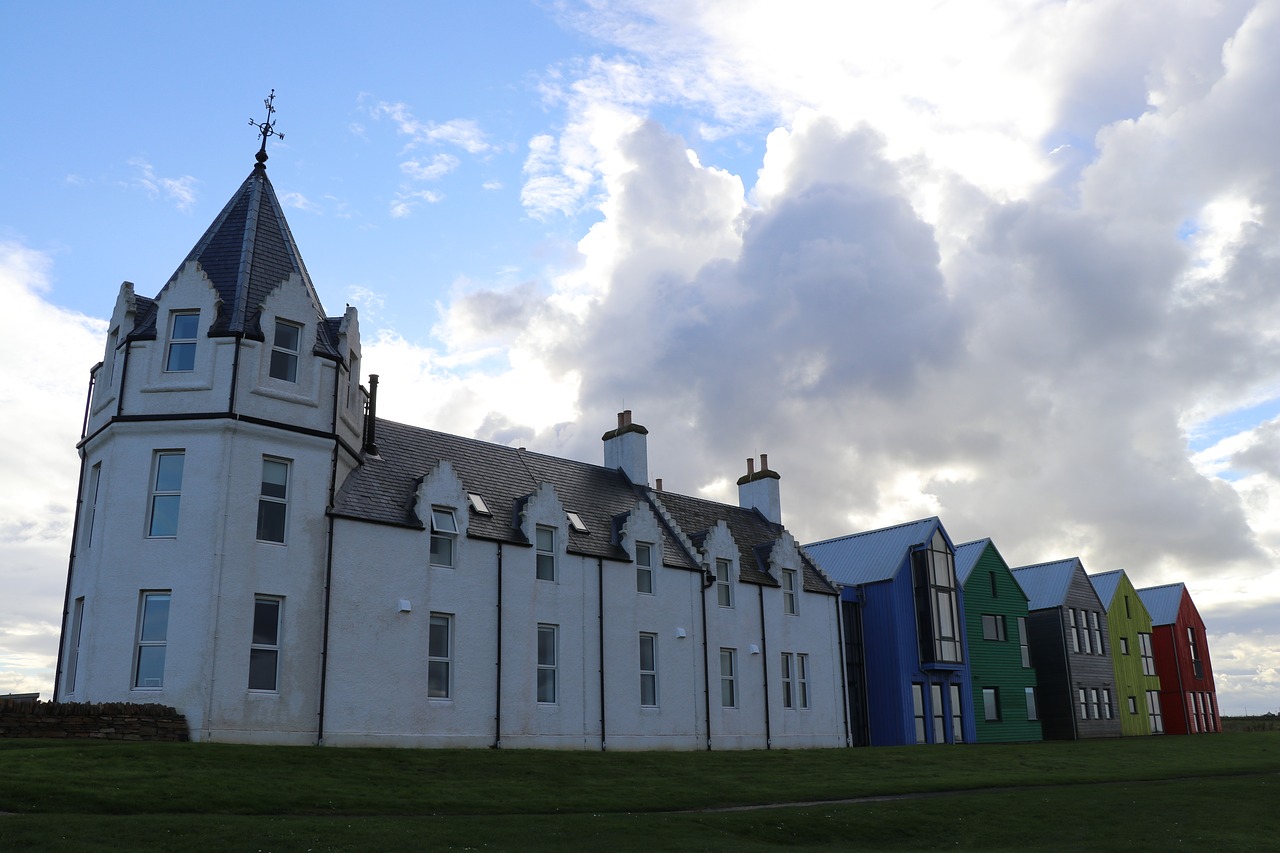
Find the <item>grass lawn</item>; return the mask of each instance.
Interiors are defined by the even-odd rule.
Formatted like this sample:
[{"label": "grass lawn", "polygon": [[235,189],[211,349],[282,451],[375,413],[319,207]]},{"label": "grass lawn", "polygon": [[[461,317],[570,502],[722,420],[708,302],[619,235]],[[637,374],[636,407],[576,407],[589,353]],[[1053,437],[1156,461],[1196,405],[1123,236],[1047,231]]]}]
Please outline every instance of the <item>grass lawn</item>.
[{"label": "grass lawn", "polygon": [[[624,850],[717,849],[1023,850],[1027,849],[1122,850],[1274,850],[1280,837],[1280,731],[1203,737],[1162,737],[1015,745],[761,752],[637,753],[335,749],[197,744],[129,744],[94,741],[0,741],[0,812],[0,850],[140,850],[597,849]],[[838,800],[914,795],[841,804]]]}]

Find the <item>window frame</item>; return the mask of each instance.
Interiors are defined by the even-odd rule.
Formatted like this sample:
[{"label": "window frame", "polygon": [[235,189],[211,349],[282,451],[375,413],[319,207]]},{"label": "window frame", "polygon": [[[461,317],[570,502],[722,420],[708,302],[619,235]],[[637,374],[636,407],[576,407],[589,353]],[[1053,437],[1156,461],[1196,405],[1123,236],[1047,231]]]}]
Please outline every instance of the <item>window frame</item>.
[{"label": "window frame", "polygon": [[1144,676],[1153,676],[1157,675],[1155,667],[1151,633],[1145,632],[1138,632],[1140,653],[1142,664],[1142,671]]},{"label": "window frame", "polygon": [[781,673],[782,703],[784,709],[791,709],[795,707],[794,688],[794,671],[793,654],[789,652],[781,652]]},{"label": "window frame", "polygon": [[984,722],[998,722],[1002,720],[1000,711],[999,694],[999,687],[981,687],[983,702]]},{"label": "window frame", "polygon": [[102,463],[100,459],[90,468],[89,481],[86,489],[87,503],[86,517],[83,530],[84,540],[84,549],[88,550],[92,546],[102,467]]},{"label": "window frame", "polygon": [[1090,628],[1093,640],[1094,654],[1101,655],[1105,655],[1106,651],[1100,624],[1100,614],[1096,611],[1089,611]]},{"label": "window frame", "polygon": [[1119,637],[1120,651],[1123,656],[1130,656],[1130,646],[1128,638],[1124,636]]},{"label": "window frame", "polygon": [[798,572],[794,569],[782,569],[780,573],[784,615],[793,616],[798,615]]},{"label": "window frame", "polygon": [[1020,616],[1016,617],[1019,637],[1019,641],[1021,660],[1021,664],[1023,668],[1031,668],[1032,664],[1027,626],[1027,617]]},{"label": "window frame", "polygon": [[[302,348],[302,341],[305,328],[303,324],[276,317],[272,345],[269,359],[268,376],[273,379],[296,384]],[[296,345],[291,349],[281,341],[281,328],[293,331]],[[277,369],[280,364],[283,375],[278,375]]]},{"label": "window frame", "polygon": [[954,556],[940,530],[936,530],[929,542],[913,551],[912,559],[915,587],[914,591],[919,633],[918,642],[921,658],[923,663],[963,664],[965,660],[963,629],[960,618],[960,589],[954,563]]},{"label": "window frame", "polygon": [[725,558],[716,558],[715,563],[717,605],[724,608],[734,608],[732,578],[732,561]]},{"label": "window frame", "polygon": [[[194,373],[199,333],[200,310],[183,309],[171,311],[168,326],[168,339],[166,345],[164,368],[164,373]],[[178,337],[178,321],[194,317],[195,326],[189,336]],[[181,365],[189,362],[191,366],[174,366],[175,360]]]},{"label": "window frame", "polygon": [[[456,550],[459,538],[459,530],[454,508],[433,505],[431,509],[428,563],[431,567],[456,568]],[[440,557],[437,543],[448,544],[447,560]],[[447,525],[443,523],[447,518]]]},{"label": "window frame", "polygon": [[1038,702],[1036,694],[1036,688],[1032,686],[1024,687],[1024,696],[1026,704],[1027,716],[1028,721],[1039,721],[1038,708]]},{"label": "window frame", "polygon": [[[429,613],[427,644],[427,699],[432,700],[448,700],[453,698],[452,677],[453,673],[452,656],[454,645],[454,632],[455,614],[433,611]],[[443,626],[443,636],[436,630]],[[443,648],[437,643],[439,639],[443,639]],[[443,689],[437,687],[441,680],[442,675]]]},{"label": "window frame", "polygon": [[653,543],[637,542],[635,546],[636,580],[636,589],[639,594],[654,595],[653,553],[654,549]]},{"label": "window frame", "polygon": [[925,702],[924,684],[919,682],[912,682],[912,693],[913,715],[915,727],[915,744],[927,744],[927,733],[928,729]]},{"label": "window frame", "polygon": [[[289,491],[292,468],[291,460],[263,454],[260,472],[260,492],[258,498],[256,541],[262,543],[283,545],[287,544]],[[268,465],[278,465],[284,468],[284,484],[267,482]],[[275,512],[280,512],[279,522],[279,539],[269,538],[265,534],[275,532],[271,529],[264,529],[267,523],[275,521]],[[280,488],[282,494],[276,495],[267,493],[268,486]]]},{"label": "window frame", "polygon": [[[540,581],[555,582],[557,578],[556,552],[557,534],[556,528],[548,525],[535,525],[535,578]],[[549,537],[551,543],[544,548],[543,537]]]},{"label": "window frame", "polygon": [[[283,614],[283,597],[267,595],[255,595],[251,626],[250,659],[248,681],[248,692],[270,694],[279,693],[281,646],[280,642]],[[260,636],[259,631],[260,627],[269,627],[267,622],[260,625],[259,616],[263,606],[274,609],[274,618],[270,620],[269,625],[272,632],[271,636]],[[260,678],[265,674],[265,670],[255,669],[254,660],[271,660],[269,686],[261,682],[255,683],[255,676]]]},{"label": "window frame", "polygon": [[720,647],[720,656],[721,709],[737,709],[739,700],[737,685],[737,648]]},{"label": "window frame", "polygon": [[74,600],[70,625],[70,634],[68,641],[66,670],[64,677],[64,692],[68,694],[75,692],[78,670],[78,662],[82,631],[83,615],[85,604],[85,596],[80,596]]},{"label": "window frame", "polygon": [[1146,696],[1149,728],[1153,734],[1164,734],[1162,710],[1160,700],[1160,694],[1158,690],[1146,690]]},{"label": "window frame", "polygon": [[982,614],[981,618],[982,622],[983,639],[989,641],[1003,641],[1007,640],[1006,622],[1004,614]]},{"label": "window frame", "polygon": [[[173,539],[177,538],[181,514],[181,504],[182,484],[185,468],[185,449],[154,450],[150,482],[151,486],[148,503],[147,539]],[[176,488],[161,488],[161,478],[165,460],[175,458],[179,460],[176,476]],[[167,526],[157,533],[157,506],[169,507],[169,499],[173,499],[172,522],[172,531],[167,533]],[[173,472],[169,471],[169,476],[173,476]],[[157,503],[163,499],[163,504]],[[166,486],[173,485],[167,482]]]},{"label": "window frame", "polygon": [[537,659],[536,696],[538,705],[558,705],[558,625],[540,622],[537,626],[536,661]]},{"label": "window frame", "polygon": [[[172,601],[172,590],[141,590],[140,594],[133,665],[132,690],[164,690],[164,672],[167,653],[167,631]],[[158,660],[149,660],[145,666],[148,671],[158,663],[159,676],[154,684],[143,684],[144,680],[154,680],[149,676],[144,676],[144,651],[159,649]],[[157,614],[155,623],[148,618],[152,613],[149,606],[152,601],[159,603],[162,599],[164,603],[163,612]],[[157,658],[152,650],[146,657]]]},{"label": "window frame", "polygon": [[806,710],[810,709],[808,653],[796,653],[796,665],[795,682],[797,690],[797,704],[798,710]]},{"label": "window frame", "polygon": [[[648,632],[641,632],[638,637],[640,706],[654,708],[659,707],[658,674],[658,638],[656,633]],[[646,646],[648,646],[648,661],[646,661]]]}]

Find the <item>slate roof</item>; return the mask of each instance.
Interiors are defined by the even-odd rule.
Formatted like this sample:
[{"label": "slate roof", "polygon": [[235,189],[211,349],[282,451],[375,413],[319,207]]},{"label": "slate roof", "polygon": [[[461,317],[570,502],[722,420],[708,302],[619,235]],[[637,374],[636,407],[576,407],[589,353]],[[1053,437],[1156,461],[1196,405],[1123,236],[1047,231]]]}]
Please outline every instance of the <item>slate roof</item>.
[{"label": "slate roof", "polygon": [[[339,358],[335,328],[327,319],[264,167],[260,163],[252,171],[167,282],[171,284],[188,261],[196,261],[217,292],[219,299],[218,313],[209,331],[211,337],[240,335],[259,340],[264,338],[260,323],[261,307],[266,297],[292,274],[298,275],[315,311],[316,337],[315,354],[335,359]],[[134,338],[154,338],[156,333],[154,303],[135,327]]]},{"label": "slate roof", "polygon": [[941,521],[936,517],[929,518],[871,531],[826,540],[804,546],[805,550],[832,579],[843,585],[855,585],[890,580],[903,564],[907,553],[913,548],[929,541],[935,530],[941,529]]},{"label": "slate roof", "polygon": [[1109,609],[1116,593],[1121,578],[1124,574],[1124,570],[1114,570],[1108,572],[1090,575],[1088,577],[1103,604]]},{"label": "slate roof", "polygon": [[1153,626],[1171,624],[1176,623],[1178,615],[1186,589],[1184,583],[1175,583],[1136,590],[1151,617]]},{"label": "slate roof", "polygon": [[[665,507],[681,530],[698,545],[702,535],[723,517],[741,548],[742,581],[775,586],[779,583],[765,572],[757,551],[779,539],[785,528],[766,521],[759,512],[632,484],[621,471],[380,419],[376,423],[377,456],[365,455],[362,465],[349,475],[336,497],[334,516],[419,529],[423,527],[413,507],[421,479],[445,460],[449,462],[466,490],[480,494],[493,514],[487,517],[468,509],[468,536],[528,547],[529,543],[517,525],[521,504],[544,482],[553,486],[564,508],[581,516],[588,533],[579,533],[566,526],[570,553],[630,562],[630,558],[614,539],[615,520],[634,509],[638,502],[648,502],[663,526],[668,527],[659,507]],[[678,532],[667,527],[663,545],[663,565],[701,572],[700,561],[681,544]],[[804,589],[832,594],[837,592],[814,565],[804,565]]]},{"label": "slate roof", "polygon": [[1078,557],[1011,569],[1012,573],[1028,598],[1028,610],[1035,610],[1063,606],[1076,567],[1082,565]]}]

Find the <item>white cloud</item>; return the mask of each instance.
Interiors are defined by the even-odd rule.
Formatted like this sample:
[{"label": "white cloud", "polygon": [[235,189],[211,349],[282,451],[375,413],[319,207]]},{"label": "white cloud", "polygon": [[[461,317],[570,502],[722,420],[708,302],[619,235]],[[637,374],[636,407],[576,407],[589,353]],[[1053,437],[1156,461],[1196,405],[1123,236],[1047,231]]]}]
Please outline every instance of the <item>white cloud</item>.
[{"label": "white cloud", "polygon": [[152,198],[163,197],[172,202],[176,208],[185,212],[193,206],[198,196],[195,186],[199,181],[192,176],[186,175],[176,178],[163,177],[156,175],[153,166],[143,158],[131,158],[128,163],[137,169],[139,173],[133,180],[134,185],[142,187]]},{"label": "white cloud", "polygon": [[460,148],[473,155],[486,153],[494,149],[475,121],[468,119],[455,119],[442,123],[418,120],[410,111],[407,104],[380,102],[370,111],[374,118],[389,117],[396,123],[399,132],[410,137],[410,146],[432,143],[449,145]]},{"label": "white cloud", "polygon": [[419,190],[415,191],[403,190],[396,194],[395,198],[390,205],[390,213],[393,218],[403,218],[408,216],[422,203],[434,204],[440,202],[445,196],[436,190]]},{"label": "white cloud", "polygon": [[298,192],[286,192],[280,195],[281,202],[287,207],[311,213],[318,213],[322,211],[321,206],[307,198],[306,196]]},{"label": "white cloud", "polygon": [[456,168],[459,164],[459,159],[446,153],[437,153],[426,163],[416,160],[410,160],[401,163],[401,171],[414,180],[426,181],[438,179]]}]

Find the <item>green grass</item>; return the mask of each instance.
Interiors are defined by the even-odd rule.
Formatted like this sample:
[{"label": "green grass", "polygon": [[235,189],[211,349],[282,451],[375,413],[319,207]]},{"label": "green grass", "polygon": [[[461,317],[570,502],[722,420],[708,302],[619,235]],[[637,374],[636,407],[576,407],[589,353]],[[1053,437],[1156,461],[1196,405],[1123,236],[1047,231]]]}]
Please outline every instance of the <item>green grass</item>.
[{"label": "green grass", "polygon": [[[719,849],[1026,850],[1273,849],[1280,826],[1280,732],[1223,736],[1143,738],[1044,744],[774,752],[652,753],[331,749],[194,744],[127,744],[90,741],[0,741],[0,812],[0,850],[217,850],[522,849],[608,848],[612,850]],[[838,800],[903,794],[911,798],[843,803]],[[704,811],[764,804],[782,806],[738,811]]]}]

